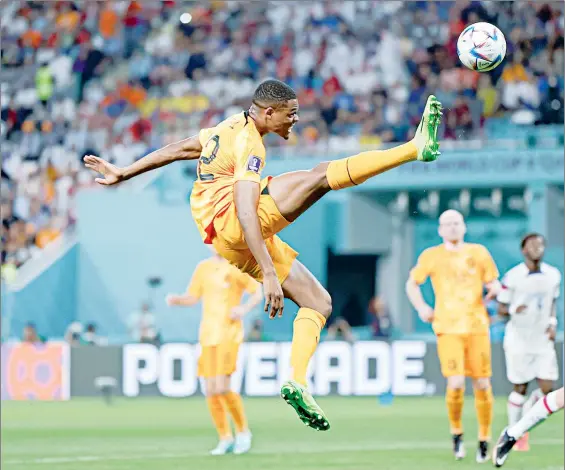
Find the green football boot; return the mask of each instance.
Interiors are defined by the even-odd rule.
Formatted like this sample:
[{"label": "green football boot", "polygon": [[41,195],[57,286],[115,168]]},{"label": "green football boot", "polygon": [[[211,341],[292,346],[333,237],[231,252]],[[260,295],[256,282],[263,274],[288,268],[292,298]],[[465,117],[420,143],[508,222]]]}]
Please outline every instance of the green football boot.
[{"label": "green football boot", "polygon": [[281,397],[290,405],[294,408],[302,422],[308,426],[320,431],[326,431],[330,429],[330,425],[327,418],[308,390],[300,384],[294,381],[286,381],[281,388]]},{"label": "green football boot", "polygon": [[442,111],[442,105],[434,95],[429,95],[420,123],[416,131],[413,141],[418,150],[417,160],[425,162],[431,162],[436,160],[440,156],[439,147],[439,143],[437,137],[437,132],[441,121]]}]

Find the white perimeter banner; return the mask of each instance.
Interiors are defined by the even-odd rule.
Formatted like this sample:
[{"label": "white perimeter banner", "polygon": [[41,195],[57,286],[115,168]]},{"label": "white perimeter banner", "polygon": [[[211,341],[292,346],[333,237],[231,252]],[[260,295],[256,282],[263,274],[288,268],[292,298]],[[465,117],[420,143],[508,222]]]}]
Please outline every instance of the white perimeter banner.
[{"label": "white perimeter banner", "polygon": [[[315,395],[323,396],[331,393],[340,395],[373,396],[391,392],[395,395],[421,395],[434,393],[435,385],[426,381],[424,374],[424,367],[427,345],[424,341],[397,341],[389,343],[380,341],[363,341],[352,344],[344,342],[322,342],[318,347],[309,367],[309,387]],[[203,387],[196,375],[200,346],[181,343],[170,343],[159,347],[146,344],[128,344],[122,348],[122,393],[129,397],[156,395],[171,397],[187,397],[202,393]],[[239,354],[237,370],[232,377],[232,389],[248,396],[274,396],[279,394],[281,384],[290,377],[290,342],[259,342],[242,344]]]}]

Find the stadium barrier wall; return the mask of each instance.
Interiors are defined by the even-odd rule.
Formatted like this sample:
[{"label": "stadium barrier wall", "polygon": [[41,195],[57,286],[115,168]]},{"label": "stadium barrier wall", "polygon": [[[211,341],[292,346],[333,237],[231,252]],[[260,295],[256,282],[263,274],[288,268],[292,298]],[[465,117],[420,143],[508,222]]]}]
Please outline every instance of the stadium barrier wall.
[{"label": "stadium barrier wall", "polygon": [[[445,391],[445,381],[441,375],[435,343],[428,343],[421,341],[361,341],[354,343],[328,341],[320,343],[310,367],[310,386],[316,395],[375,396],[390,392],[399,396],[443,395]],[[201,395],[203,388],[196,376],[199,345],[185,343],[168,343],[159,348],[148,344],[129,344],[122,347],[101,347],[83,346],[72,348],[70,374],[70,392],[72,397],[87,397],[101,394],[97,384],[110,381],[116,383],[115,395],[130,397],[155,396],[181,398]],[[282,382],[289,377],[290,342],[258,342],[243,344],[240,350],[237,370],[232,379],[232,388],[247,396],[277,396]],[[496,395],[506,395],[511,388],[506,378],[504,355],[501,344],[493,344],[493,390]],[[560,371],[563,365],[563,343],[556,343]]]},{"label": "stadium barrier wall", "polygon": [[[63,343],[50,343],[43,345],[33,345],[22,343],[2,344],[1,355],[1,400],[67,400],[73,397],[93,397],[101,394],[103,385],[113,384],[115,395],[129,397],[163,397],[182,398],[202,395],[203,385],[196,376],[199,345],[185,343],[169,343],[159,347],[148,344],[131,344],[105,347],[89,346],[70,347]],[[441,376],[435,343],[419,341],[361,341],[354,343],[327,341],[320,344],[311,363],[309,374],[309,385],[316,395],[373,396],[389,393],[400,396],[444,395],[446,382]],[[289,376],[290,342],[258,342],[243,344],[240,350],[237,370],[232,379],[232,387],[246,396],[277,396],[281,383]],[[512,389],[506,379],[504,355],[501,344],[493,344],[493,390],[496,395],[506,395]],[[563,371],[563,343],[559,342],[555,344],[558,352],[559,369]],[[564,384],[561,376],[556,386]]]}]

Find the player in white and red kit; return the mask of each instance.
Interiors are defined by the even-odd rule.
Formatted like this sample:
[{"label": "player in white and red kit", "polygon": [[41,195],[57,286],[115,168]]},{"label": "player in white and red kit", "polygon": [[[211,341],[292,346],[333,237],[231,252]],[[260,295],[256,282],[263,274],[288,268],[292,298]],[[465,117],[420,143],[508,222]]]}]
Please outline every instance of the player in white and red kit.
[{"label": "player in white and red kit", "polygon": [[[557,359],[554,344],[557,323],[556,314],[556,300],[559,296],[561,275],[558,270],[542,261],[545,250],[545,241],[543,236],[532,232],[524,237],[521,244],[524,261],[507,272],[503,279],[503,288],[497,298],[499,305],[499,315],[510,317],[504,337],[504,346],[508,379],[514,386],[508,400],[508,419],[510,428],[519,421],[522,415],[535,403],[536,399],[548,394],[553,389],[553,382],[559,378]],[[542,393],[536,396],[536,390],[530,400],[526,398],[528,384],[536,378]],[[516,450],[528,450],[527,433],[516,444]]]},{"label": "player in white and red kit", "polygon": [[492,459],[493,463],[496,467],[502,467],[506,461],[510,452],[520,438],[535,427],[545,421],[547,417],[564,408],[564,390],[562,386],[561,388],[548,394],[536,403],[516,424],[504,430],[498,440],[494,450]]}]

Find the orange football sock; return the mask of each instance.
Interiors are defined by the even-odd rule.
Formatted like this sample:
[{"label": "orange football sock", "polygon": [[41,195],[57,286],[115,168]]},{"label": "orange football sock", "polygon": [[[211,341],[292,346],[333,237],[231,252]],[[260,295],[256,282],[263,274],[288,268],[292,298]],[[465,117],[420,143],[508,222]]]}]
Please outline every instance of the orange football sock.
[{"label": "orange football sock", "polygon": [[227,412],[222,395],[212,395],[206,397],[207,404],[214,424],[220,439],[228,439],[232,437],[231,429],[230,429]]},{"label": "orange football sock", "polygon": [[336,190],[351,187],[362,183],[368,179],[379,174],[394,168],[400,165],[417,159],[417,147],[411,142],[389,149],[378,151],[368,151],[343,159],[331,161],[328,166],[326,172],[326,177],[332,190]]},{"label": "orange football sock", "polygon": [[446,402],[448,413],[448,417],[450,425],[450,431],[452,435],[463,434],[462,419],[462,413],[464,401],[464,389],[452,389],[448,388],[446,392]]},{"label": "orange football sock", "polygon": [[491,428],[493,409],[493,396],[492,389],[490,386],[488,389],[482,390],[474,390],[475,400],[475,404],[479,427],[479,441],[489,441],[491,437]]},{"label": "orange football sock", "polygon": [[227,406],[227,408],[233,420],[237,434],[248,430],[248,425],[242,400],[241,396],[237,393],[230,391],[223,395],[224,400]]},{"label": "orange football sock", "polygon": [[326,321],[325,317],[317,311],[307,308],[300,308],[293,324],[293,335],[291,347],[291,357],[290,359],[292,370],[291,376],[293,380],[305,386],[307,385],[306,375],[309,362],[316,349],[320,336],[321,331],[325,325]]}]

